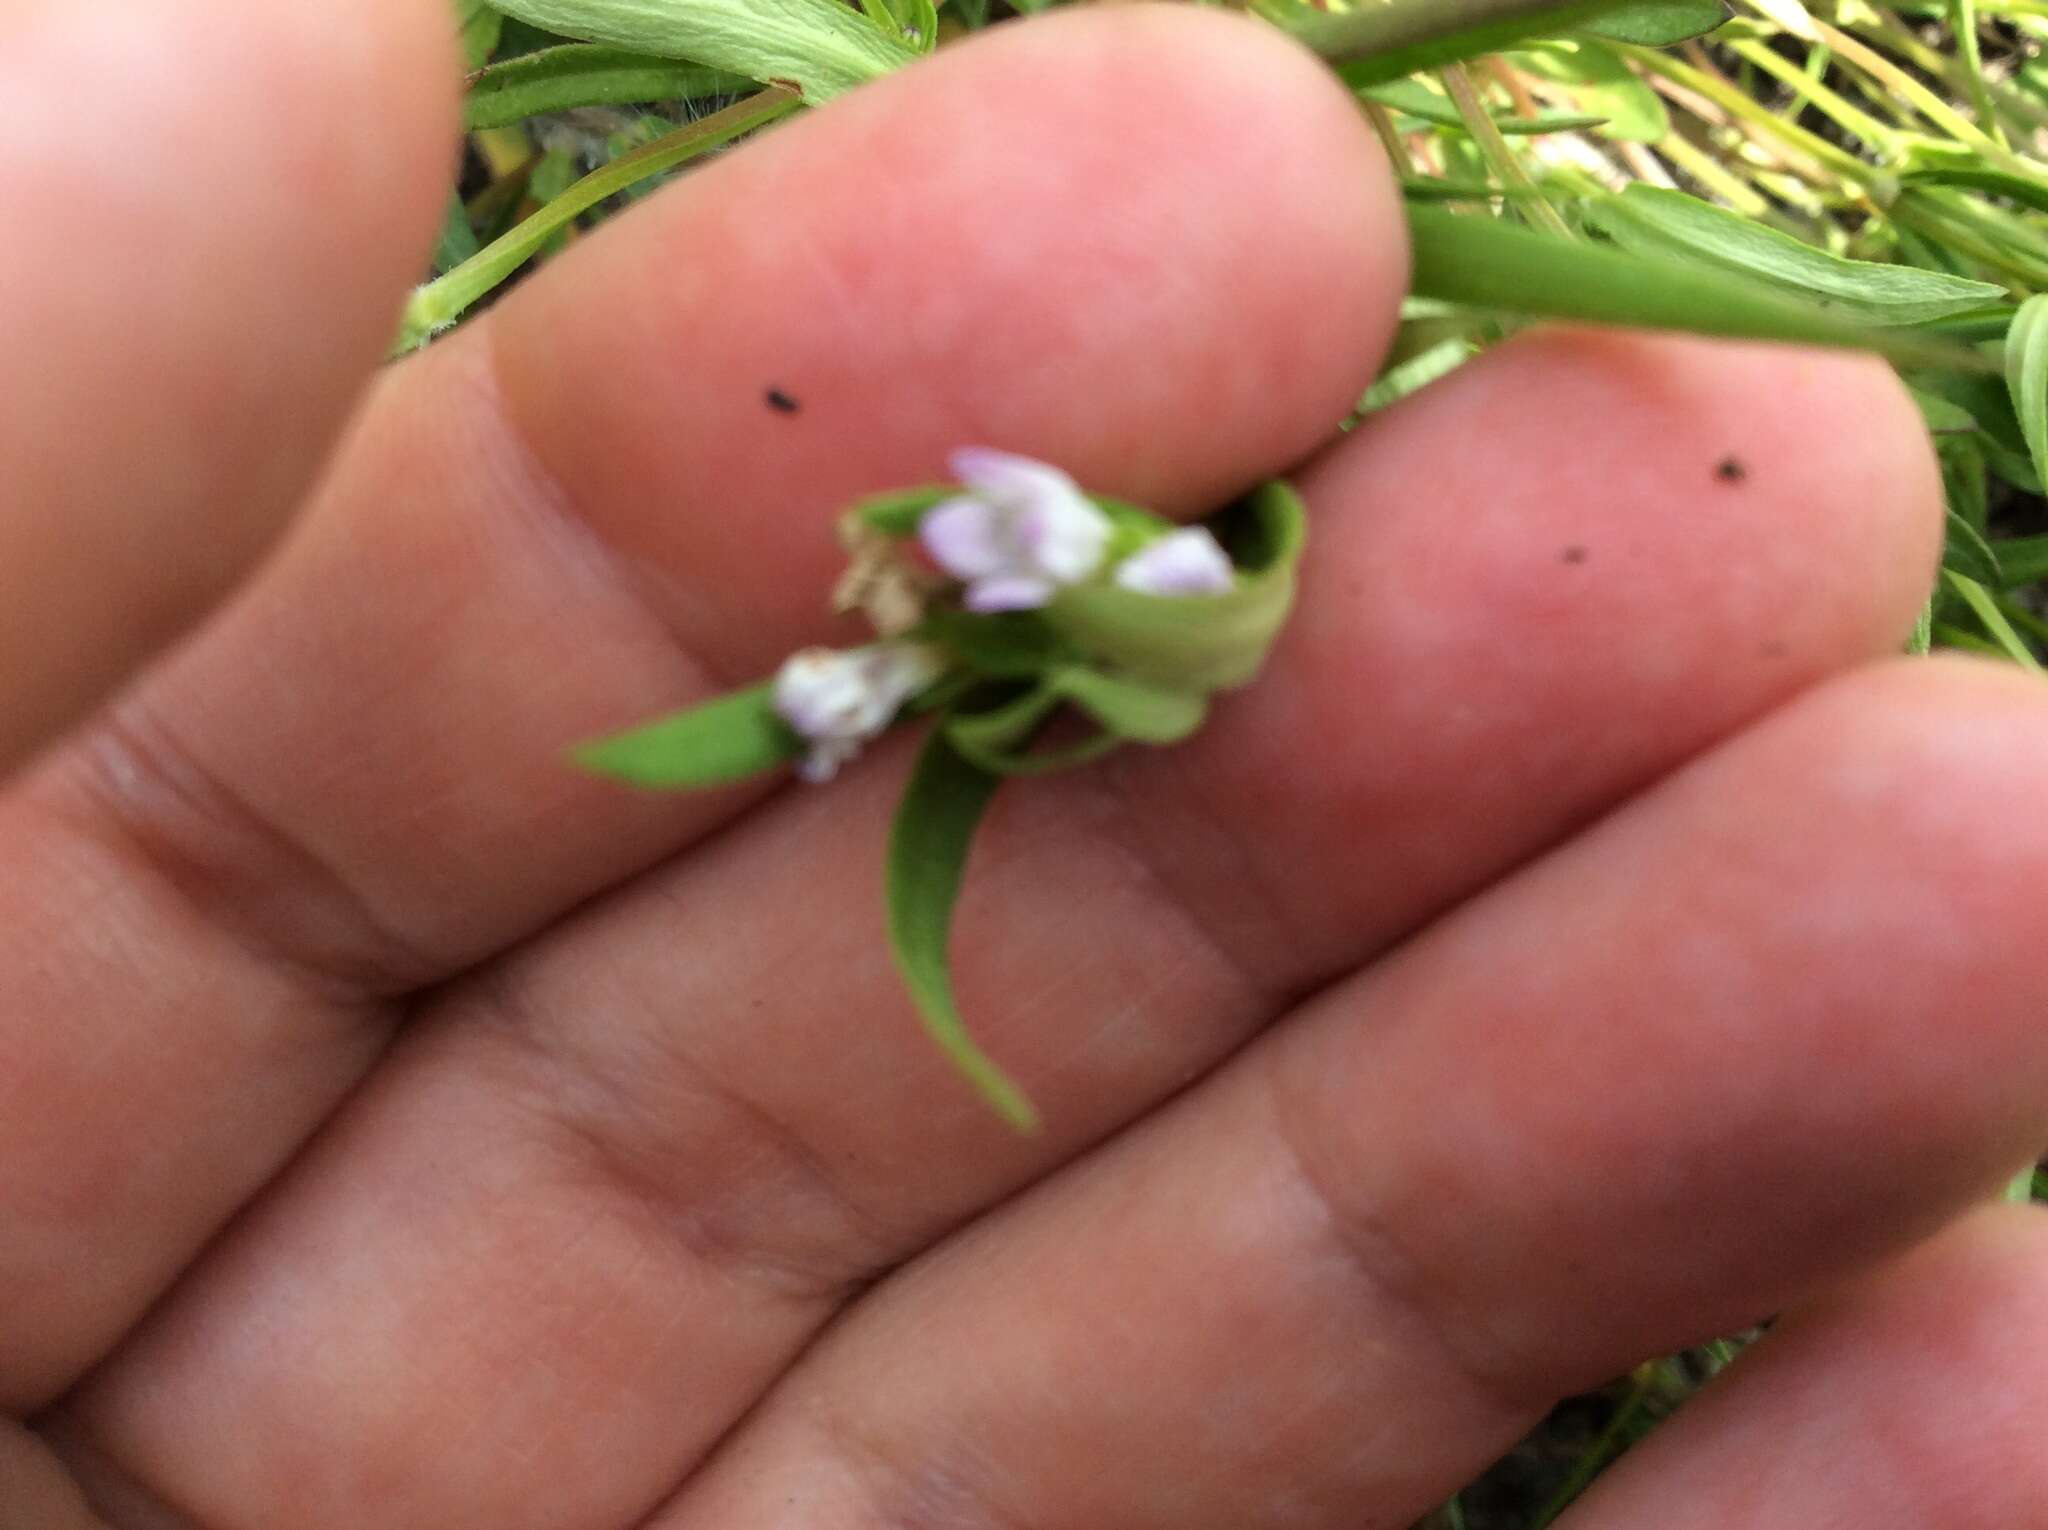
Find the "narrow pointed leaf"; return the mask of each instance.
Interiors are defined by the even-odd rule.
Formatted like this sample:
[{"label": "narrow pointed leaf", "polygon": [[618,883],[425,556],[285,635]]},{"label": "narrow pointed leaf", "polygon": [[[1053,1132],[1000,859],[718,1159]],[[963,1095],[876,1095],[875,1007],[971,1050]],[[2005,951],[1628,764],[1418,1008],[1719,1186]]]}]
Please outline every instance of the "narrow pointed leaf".
[{"label": "narrow pointed leaf", "polygon": [[1266,484],[1242,507],[1247,545],[1233,549],[1239,570],[1237,587],[1228,594],[1179,598],[1149,596],[1111,585],[1076,586],[1061,591],[1041,614],[1047,625],[1111,670],[1170,689],[1204,691],[1245,684],[1256,675],[1291,608],[1298,564],[1306,534],[1305,515],[1298,496],[1285,483]]},{"label": "narrow pointed leaf", "polygon": [[2023,668],[2036,673],[2043,673],[2043,664],[2012,626],[1987,589],[1976,581],[1951,569],[1945,569],[1942,576],[1971,609],[2001,650]]},{"label": "narrow pointed leaf", "polygon": [[729,784],[772,770],[802,754],[803,743],[772,709],[772,685],[764,683],[577,748],[572,757],[583,767],[645,788],[684,789]]},{"label": "narrow pointed leaf", "polygon": [[906,41],[835,0],[499,0],[499,9],[532,24],[563,35],[671,59],[680,59],[734,72],[764,83],[789,85],[808,104],[822,102],[910,62],[918,53]]},{"label": "narrow pointed leaf", "polygon": [[1359,62],[1353,85],[1376,84],[1504,48],[1530,38],[1560,35],[1623,8],[1626,0],[1430,0],[1381,0],[1357,10],[1330,13],[1304,5],[1263,5],[1260,12],[1326,58]]},{"label": "narrow pointed leaf", "polygon": [[1635,183],[1620,195],[1591,198],[1584,205],[1585,220],[1624,249],[1638,254],[1695,260],[1725,270],[1753,276],[1781,290],[1825,304],[1843,316],[1874,324],[1907,325],[1977,311],[2006,300],[2005,290],[1994,284],[1912,267],[1846,259],[1681,192]]},{"label": "narrow pointed leaf", "polygon": [[1209,699],[1202,693],[1155,685],[1079,667],[1060,670],[1048,678],[1054,690],[1119,738],[1151,745],[1166,745],[1184,740],[1199,728],[1206,714]]},{"label": "narrow pointed leaf", "polygon": [[1995,547],[1966,517],[1951,508],[1946,517],[1947,530],[1942,566],[1994,588],[2004,587],[2005,579]]},{"label": "narrow pointed leaf", "polygon": [[905,490],[884,492],[859,501],[846,514],[846,519],[858,521],[869,529],[889,536],[902,538],[915,535],[923,515],[939,503],[962,492],[956,485],[927,485]]},{"label": "narrow pointed leaf", "polygon": [[2015,413],[2037,474],[2048,483],[2048,294],[2033,296],[2021,305],[2008,334],[2005,347],[2006,380]]},{"label": "narrow pointed leaf", "polygon": [[1872,350],[1909,364],[1981,371],[1991,364],[1972,349],[1899,329],[1885,330],[1856,325],[1830,312],[1762,288],[1758,282],[1715,268],[1551,238],[1486,217],[1465,216],[1411,204],[1408,210],[1414,256],[1414,293],[1506,313],[1624,326]]},{"label": "narrow pointed leaf", "polygon": [[1729,10],[1720,0],[1638,0],[1586,23],[1582,30],[1605,39],[1650,47],[1667,47],[1705,34],[1728,20]]},{"label": "narrow pointed leaf", "polygon": [[954,747],[941,728],[926,740],[895,818],[888,850],[886,895],[888,935],[895,963],[928,1033],[974,1088],[1005,1121],[1022,1132],[1035,1130],[1039,1119],[1030,1101],[973,1040],[959,1012],[952,988],[948,952],[952,921],[974,833],[1002,778],[971,763]]},{"label": "narrow pointed leaf", "polygon": [[1517,67],[1569,90],[1576,106],[1607,119],[1602,136],[1633,142],[1654,143],[1664,138],[1672,126],[1662,98],[1612,49],[1591,37],[1577,37],[1568,41],[1540,44],[1512,56]]},{"label": "narrow pointed leaf", "polygon": [[697,99],[745,91],[752,86],[747,76],[602,45],[576,44],[543,50],[504,61],[482,71],[472,83],[464,102],[464,129],[473,131],[508,125],[534,115],[586,107]]}]

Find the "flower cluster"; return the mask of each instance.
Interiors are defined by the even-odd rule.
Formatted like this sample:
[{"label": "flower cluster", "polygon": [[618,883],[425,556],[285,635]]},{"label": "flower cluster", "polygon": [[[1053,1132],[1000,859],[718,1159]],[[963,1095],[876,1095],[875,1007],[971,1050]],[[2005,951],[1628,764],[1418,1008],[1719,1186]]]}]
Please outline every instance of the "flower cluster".
[{"label": "flower cluster", "polygon": [[[1116,527],[1065,472],[1028,458],[987,448],[965,447],[949,458],[962,490],[924,509],[916,525],[916,538],[937,567],[963,584],[960,605],[970,613],[986,615],[1042,609],[1063,589],[1099,579],[1109,561]],[[906,702],[943,676],[946,661],[931,645],[891,639],[854,650],[806,649],[792,656],[777,675],[772,691],[775,712],[807,743],[798,773],[808,781],[827,781],[870,740],[887,729]],[[1235,586],[1235,574],[1228,555],[1206,529],[1186,528],[1159,535],[1116,561],[1108,576],[1116,586],[1144,595],[1172,598],[1225,594]]]}]

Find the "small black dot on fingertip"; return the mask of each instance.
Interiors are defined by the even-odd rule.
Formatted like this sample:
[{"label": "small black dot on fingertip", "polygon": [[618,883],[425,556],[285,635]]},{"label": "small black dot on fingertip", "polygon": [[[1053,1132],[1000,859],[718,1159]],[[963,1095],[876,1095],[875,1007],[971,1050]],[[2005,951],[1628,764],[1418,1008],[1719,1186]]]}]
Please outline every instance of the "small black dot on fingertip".
[{"label": "small black dot on fingertip", "polygon": [[782,414],[794,414],[799,412],[802,406],[796,398],[780,387],[771,385],[765,390],[764,399],[769,408]]}]

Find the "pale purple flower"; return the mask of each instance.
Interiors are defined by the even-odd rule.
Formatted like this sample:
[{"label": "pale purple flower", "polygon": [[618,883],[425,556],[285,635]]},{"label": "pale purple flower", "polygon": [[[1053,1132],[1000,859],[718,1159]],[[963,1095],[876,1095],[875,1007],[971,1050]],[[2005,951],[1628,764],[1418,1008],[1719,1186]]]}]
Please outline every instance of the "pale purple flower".
[{"label": "pale purple flower", "polygon": [[1235,587],[1235,570],[1226,552],[1206,528],[1179,529],[1148,544],[1118,564],[1113,577],[1117,585],[1142,594],[1166,597],[1204,596],[1227,593]]},{"label": "pale purple flower", "polygon": [[1061,587],[1087,580],[1100,569],[1111,533],[1110,521],[1063,471],[1030,459],[990,449],[969,447],[954,451],[949,464],[968,492],[940,503],[922,517],[918,532],[927,551],[944,570],[967,583],[964,605],[971,611],[985,613],[1042,608]]},{"label": "pale purple flower", "polygon": [[851,650],[808,648],[791,655],[778,673],[772,691],[772,708],[810,747],[796,769],[803,779],[814,782],[829,780],[870,739],[885,731],[906,701],[940,677],[946,662],[936,650],[922,644],[886,642]]}]

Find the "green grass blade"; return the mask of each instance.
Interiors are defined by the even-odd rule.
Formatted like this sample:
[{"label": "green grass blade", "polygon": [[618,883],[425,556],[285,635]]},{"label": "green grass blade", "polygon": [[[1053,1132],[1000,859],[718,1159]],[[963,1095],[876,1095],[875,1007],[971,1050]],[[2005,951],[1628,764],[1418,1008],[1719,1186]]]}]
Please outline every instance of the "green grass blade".
[{"label": "green grass blade", "polygon": [[1706,34],[1727,20],[1729,12],[1721,0],[1639,0],[1587,23],[1582,30],[1604,39],[1650,47],[1667,47]]},{"label": "green grass blade", "polygon": [[1945,569],[1942,576],[1972,610],[2002,652],[2024,668],[2042,674],[2044,666],[2013,627],[1986,588],[1976,581],[1951,569]]},{"label": "green grass blade", "polygon": [[2048,294],[2032,296],[2022,304],[2010,327],[2005,346],[2005,372],[2009,395],[2037,475],[2048,483]]},{"label": "green grass blade", "polygon": [[560,35],[735,72],[762,83],[787,85],[809,104],[821,102],[910,62],[918,53],[900,37],[835,0],[493,0],[503,12]]},{"label": "green grass blade", "polygon": [[1417,295],[1525,316],[1877,351],[1903,363],[1981,371],[1993,364],[1972,349],[1904,331],[1867,328],[1760,288],[1758,283],[1715,268],[1557,240],[1485,217],[1460,215],[1411,204],[1408,209],[1414,260],[1413,290]]}]

